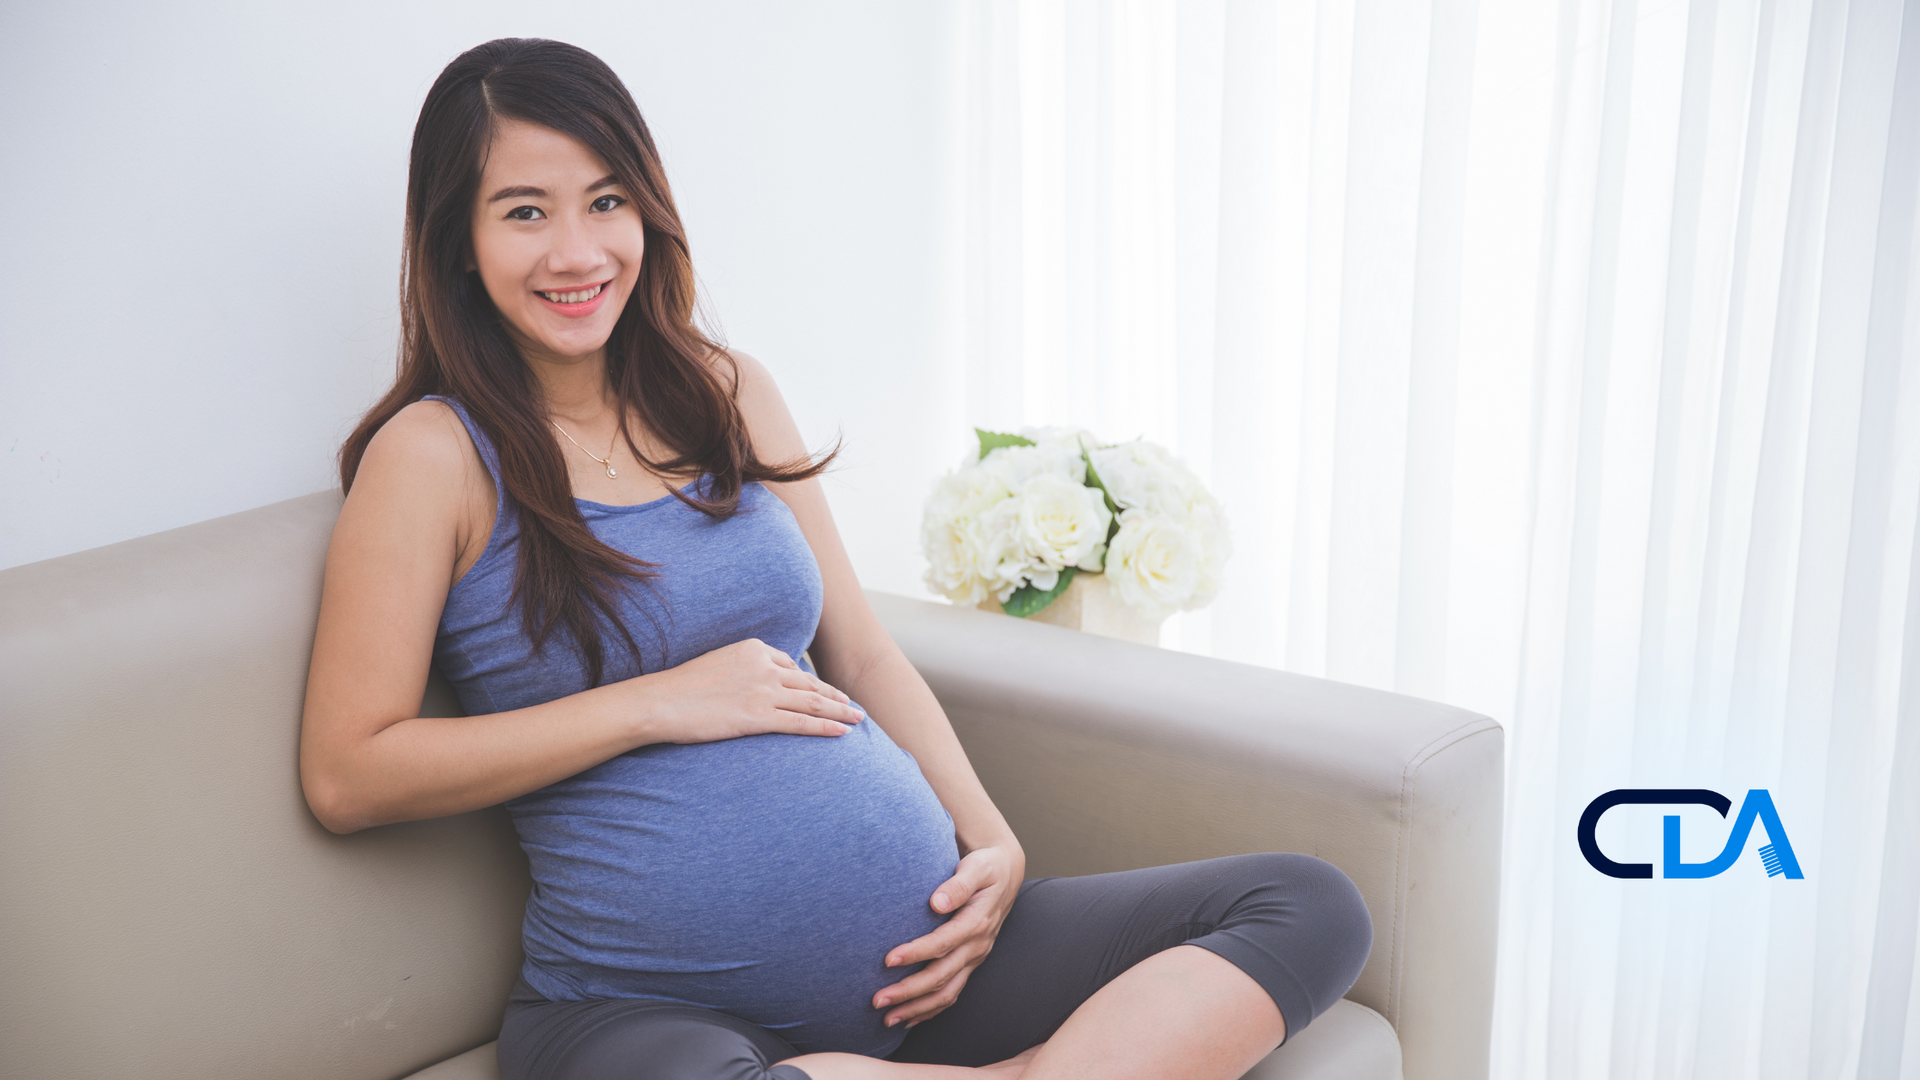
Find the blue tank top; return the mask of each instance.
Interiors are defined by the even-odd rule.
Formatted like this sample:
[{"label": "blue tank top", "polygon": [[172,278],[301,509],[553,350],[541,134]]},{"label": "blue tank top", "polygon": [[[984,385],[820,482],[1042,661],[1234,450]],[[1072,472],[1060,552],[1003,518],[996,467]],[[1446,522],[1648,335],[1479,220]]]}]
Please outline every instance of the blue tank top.
[{"label": "blue tank top", "polygon": [[[507,803],[534,879],[523,923],[524,979],[550,1001],[637,997],[720,1010],[776,1032],[802,1052],[834,1050],[884,1057],[905,1037],[904,1029],[886,1030],[870,998],[910,970],[884,967],[886,951],[930,932],[942,922],[927,901],[958,863],[952,822],[910,756],[869,719],[839,738],[766,734],[704,744],[644,746]],[[657,566],[654,582],[630,590],[622,611],[649,671],[664,670],[741,639],[758,638],[800,660],[815,632],[824,595],[818,565],[786,504],[759,483],[746,483],[735,515],[717,521],[670,496],[630,507],[576,500],[588,525],[600,540]],[[436,397],[456,410],[500,491],[493,532],[478,562],[450,589],[435,644],[435,659],[470,715],[505,711],[554,700],[589,688],[583,663],[561,637],[536,653],[512,601],[518,531],[491,442],[458,402]],[[624,648],[608,641],[606,682],[638,675]]]}]

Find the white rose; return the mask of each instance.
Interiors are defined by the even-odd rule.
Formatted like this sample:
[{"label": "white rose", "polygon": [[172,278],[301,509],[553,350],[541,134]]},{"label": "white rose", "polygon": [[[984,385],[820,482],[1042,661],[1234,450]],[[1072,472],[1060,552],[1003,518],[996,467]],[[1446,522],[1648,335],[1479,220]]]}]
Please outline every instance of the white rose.
[{"label": "white rose", "polygon": [[933,590],[960,604],[976,604],[998,589],[999,582],[995,574],[1004,553],[1005,541],[993,536],[985,526],[993,508],[1003,503],[1012,503],[1012,493],[995,474],[979,468],[963,468],[937,481],[923,515],[922,545],[929,564],[924,580]]},{"label": "white rose", "polygon": [[975,466],[962,468],[937,481],[929,502],[930,513],[937,505],[943,515],[955,517],[976,517],[994,505],[1012,496],[1014,488],[1008,486],[996,472]]},{"label": "white rose", "polygon": [[[1055,475],[1043,474],[1026,482],[1019,491],[1019,529],[1028,554],[1046,570],[1055,571],[1071,566],[1087,570],[1099,570],[1111,516],[1098,490]],[[1036,587],[1049,590],[1057,581],[1043,584],[1037,576],[1032,579]]]},{"label": "white rose", "polygon": [[1099,477],[1116,503],[1124,509],[1134,508],[1183,521],[1197,496],[1204,492],[1197,479],[1185,465],[1157,445],[1137,440],[1115,446],[1090,450],[1089,456]]},{"label": "white rose", "polygon": [[1135,509],[1122,511],[1120,528],[1107,551],[1104,571],[1123,601],[1148,620],[1156,623],[1192,602],[1200,579],[1201,550],[1192,532],[1181,521]]},{"label": "white rose", "polygon": [[[1031,577],[1042,570],[1031,557],[1025,546],[1019,527],[1020,500],[1011,498],[994,505],[978,519],[981,542],[978,558],[980,573],[989,591],[1003,603]],[[1045,587],[1051,588],[1058,575],[1047,573]]]},{"label": "white rose", "polygon": [[1053,475],[1084,485],[1085,464],[1076,447],[1053,443],[1048,445],[1012,446],[994,449],[977,466],[998,478],[1009,490],[1017,490],[1029,480],[1039,475]]},{"label": "white rose", "polygon": [[976,605],[989,594],[988,584],[978,572],[980,543],[977,522],[970,519],[943,518],[930,512],[923,518],[922,540],[924,553],[929,563],[924,579],[932,591],[946,596],[956,604]]},{"label": "white rose", "polygon": [[1034,441],[1039,446],[1053,449],[1065,455],[1080,456],[1084,447],[1098,446],[1098,440],[1083,428],[1047,427],[1021,429],[1019,434]]}]

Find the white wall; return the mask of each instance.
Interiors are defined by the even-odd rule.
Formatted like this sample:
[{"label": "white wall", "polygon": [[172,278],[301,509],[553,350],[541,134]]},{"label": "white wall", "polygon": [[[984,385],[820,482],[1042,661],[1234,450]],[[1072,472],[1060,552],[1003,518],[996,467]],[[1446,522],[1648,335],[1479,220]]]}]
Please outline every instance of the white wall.
[{"label": "white wall", "polygon": [[0,567],[44,559],[330,487],[337,444],[391,376],[407,144],[422,96],[443,65],[462,49],[497,36],[550,36],[594,50],[628,81],[663,151],[710,303],[730,343],[758,355],[776,374],[808,438],[818,444],[844,432],[848,449],[828,487],[850,548],[869,585],[918,593],[917,515],[928,483],[964,446],[949,264],[957,225],[955,16],[948,5],[849,0],[828,4],[652,2],[541,7],[502,3],[372,3],[350,0],[290,13],[273,4],[13,5],[0,18],[0,202],[8,211],[0,253]]}]

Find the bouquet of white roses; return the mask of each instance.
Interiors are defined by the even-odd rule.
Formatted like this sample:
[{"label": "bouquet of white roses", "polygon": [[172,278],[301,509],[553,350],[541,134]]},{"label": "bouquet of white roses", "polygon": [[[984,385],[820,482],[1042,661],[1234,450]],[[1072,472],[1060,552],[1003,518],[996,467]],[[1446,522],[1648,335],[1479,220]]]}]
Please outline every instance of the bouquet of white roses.
[{"label": "bouquet of white roses", "polygon": [[1102,446],[1088,432],[1048,428],[1009,434],[977,430],[980,451],[936,483],[923,517],[922,546],[929,563],[925,581],[957,604],[976,605],[992,596],[1010,614],[1027,617],[1043,609],[1068,588],[1076,572],[1105,573],[1124,603],[1152,623],[1177,611],[1202,607],[1216,596],[1230,546],[1221,507],[1186,466],[1157,445],[1142,440]]}]

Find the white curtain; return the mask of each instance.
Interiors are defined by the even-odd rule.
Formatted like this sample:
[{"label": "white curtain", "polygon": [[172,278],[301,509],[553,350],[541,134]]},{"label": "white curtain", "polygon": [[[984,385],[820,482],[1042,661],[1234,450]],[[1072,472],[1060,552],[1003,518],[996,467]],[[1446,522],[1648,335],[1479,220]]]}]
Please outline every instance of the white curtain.
[{"label": "white curtain", "polygon": [[[1145,434],[1189,460],[1226,504],[1238,549],[1222,597],[1169,629],[1177,647],[1450,701],[1498,717],[1509,727],[1508,815],[1494,1063],[1496,1077],[1920,1077],[1920,988],[1914,985],[1920,894],[1920,327],[1920,11],[1891,0],[1329,0],[1276,3],[1247,0],[977,0],[966,7],[966,341],[968,418],[979,425],[1080,424],[1111,440]],[[1769,790],[1807,876],[1769,879],[1754,852],[1711,881],[1615,881],[1587,866],[1573,841],[1581,808],[1621,786]],[[1710,857],[1727,826],[1710,811],[1623,807],[1607,816],[1602,845],[1619,860],[1660,862],[1660,815],[1682,814],[1689,862]]]}]

